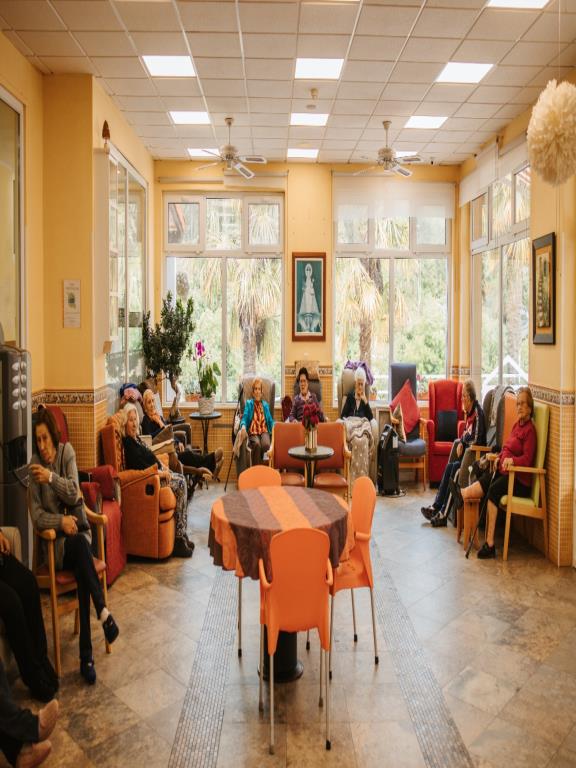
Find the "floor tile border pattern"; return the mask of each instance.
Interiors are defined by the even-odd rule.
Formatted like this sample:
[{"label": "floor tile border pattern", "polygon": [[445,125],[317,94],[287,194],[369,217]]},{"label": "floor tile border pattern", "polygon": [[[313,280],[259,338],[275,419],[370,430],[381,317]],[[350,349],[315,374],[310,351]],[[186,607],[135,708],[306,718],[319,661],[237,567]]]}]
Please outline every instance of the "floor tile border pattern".
[{"label": "floor tile border pattern", "polygon": [[214,580],[199,639],[186,695],[183,704],[169,762],[169,768],[211,768],[216,765],[224,713],[225,690],[231,652],[235,639],[237,612],[237,588],[234,576],[219,569],[219,573]]},{"label": "floor tile border pattern", "polygon": [[443,697],[442,691],[427,661],[421,644],[388,570],[380,555],[374,542],[372,548],[372,561],[375,573],[375,608],[387,648],[391,655],[395,672],[425,761],[429,768],[473,768],[474,764]]}]

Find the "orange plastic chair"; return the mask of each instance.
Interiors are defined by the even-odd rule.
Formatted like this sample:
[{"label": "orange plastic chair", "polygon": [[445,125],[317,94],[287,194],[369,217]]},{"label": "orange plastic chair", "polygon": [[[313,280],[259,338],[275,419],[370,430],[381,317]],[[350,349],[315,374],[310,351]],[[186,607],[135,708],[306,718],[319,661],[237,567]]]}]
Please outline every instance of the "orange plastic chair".
[{"label": "orange plastic chair", "polygon": [[[354,589],[365,587],[369,588],[370,592],[374,645],[375,665],[379,662],[378,653],[373,594],[373,576],[370,553],[371,530],[376,499],[375,487],[371,479],[364,476],[357,479],[353,484],[351,510],[355,534],[355,543],[348,560],[341,563],[334,573],[333,585],[330,590],[332,598],[331,605],[331,644],[332,643],[334,605],[334,598],[336,593],[344,589],[349,589],[351,594],[354,635],[354,642],[357,642],[356,620],[354,598]],[[331,660],[331,645],[330,646],[330,655],[329,676],[332,677]]]},{"label": "orange plastic chair", "polygon": [[[280,472],[270,467],[263,465],[256,465],[241,472],[238,478],[238,488],[240,491],[258,488],[268,486],[280,486],[282,485]],[[242,578],[238,576],[238,657],[242,658]]]},{"label": "orange plastic chair", "polygon": [[240,474],[238,478],[238,488],[240,491],[267,486],[281,486],[281,475],[276,469],[263,465],[256,465],[247,469]]},{"label": "orange plastic chair", "polygon": [[[328,653],[330,645],[329,614],[329,589],[333,582],[333,575],[329,557],[329,538],[325,532],[314,529],[291,529],[273,536],[270,546],[270,558],[273,581],[268,580],[262,559],[259,560],[260,590],[261,597],[260,612],[261,633],[260,642],[260,670],[263,670],[264,656],[264,625],[268,632],[267,642],[269,658],[270,680],[270,754],[274,754],[274,656],[280,631],[295,632],[317,628],[320,641],[320,691],[319,706],[323,705],[322,690],[323,664],[325,668],[326,726],[326,750],[331,749],[330,732],[330,707],[328,677]],[[262,688],[262,674],[260,674],[259,697],[259,709],[263,711]]]}]

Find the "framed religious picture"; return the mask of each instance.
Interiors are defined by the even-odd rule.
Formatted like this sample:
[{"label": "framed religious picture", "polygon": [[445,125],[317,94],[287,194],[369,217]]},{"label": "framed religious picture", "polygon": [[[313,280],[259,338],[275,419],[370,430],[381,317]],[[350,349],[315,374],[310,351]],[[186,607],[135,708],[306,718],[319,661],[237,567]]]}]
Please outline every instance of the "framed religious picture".
[{"label": "framed religious picture", "polygon": [[555,232],[533,240],[532,247],[532,276],[533,314],[533,344],[555,344],[556,287],[555,282],[556,269],[555,238]]},{"label": "framed religious picture", "polygon": [[326,253],[307,253],[293,252],[292,257],[293,268],[292,273],[292,341],[325,341],[326,334]]}]

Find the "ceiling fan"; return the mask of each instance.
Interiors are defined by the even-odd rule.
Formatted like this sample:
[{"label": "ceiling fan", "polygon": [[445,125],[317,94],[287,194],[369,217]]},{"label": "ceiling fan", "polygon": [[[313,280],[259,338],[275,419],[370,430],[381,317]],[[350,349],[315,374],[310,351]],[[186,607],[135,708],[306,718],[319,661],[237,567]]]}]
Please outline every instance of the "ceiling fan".
[{"label": "ceiling fan", "polygon": [[360,175],[371,171],[378,168],[382,168],[385,173],[393,173],[401,176],[408,177],[412,175],[412,172],[403,166],[412,163],[421,162],[421,158],[417,155],[411,155],[403,157],[397,157],[395,150],[389,146],[388,135],[388,131],[391,124],[391,120],[386,120],[382,122],[386,133],[386,145],[378,150],[377,164],[353,173],[352,175]]},{"label": "ceiling fan", "polygon": [[260,155],[239,155],[235,146],[231,145],[231,128],[233,121],[233,117],[226,117],[225,122],[228,127],[228,143],[220,148],[219,154],[207,149],[203,150],[207,155],[211,155],[219,159],[196,168],[197,171],[222,163],[225,163],[227,169],[235,171],[246,179],[252,179],[256,174],[243,163],[254,164],[267,164],[267,159]]}]

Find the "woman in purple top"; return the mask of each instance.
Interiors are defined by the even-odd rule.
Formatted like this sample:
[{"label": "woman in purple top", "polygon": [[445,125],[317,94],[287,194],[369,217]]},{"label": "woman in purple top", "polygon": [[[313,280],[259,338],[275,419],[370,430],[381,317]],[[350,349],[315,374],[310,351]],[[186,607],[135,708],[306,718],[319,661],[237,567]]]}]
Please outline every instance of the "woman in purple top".
[{"label": "woman in purple top", "polygon": [[316,396],[309,390],[309,380],[307,368],[303,367],[299,370],[297,378],[300,389],[300,393],[296,395],[293,402],[291,411],[286,421],[293,422],[297,421],[301,423],[303,416],[304,405],[313,402],[317,404],[320,414],[320,421],[325,422],[326,420],[321,407],[317,400]]}]

